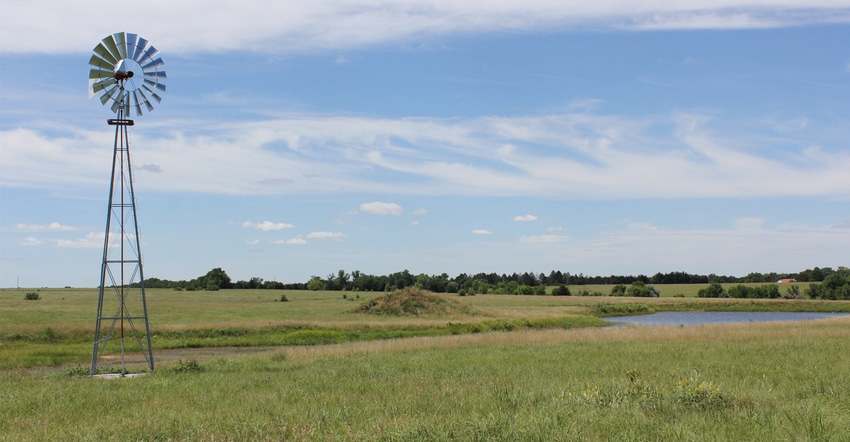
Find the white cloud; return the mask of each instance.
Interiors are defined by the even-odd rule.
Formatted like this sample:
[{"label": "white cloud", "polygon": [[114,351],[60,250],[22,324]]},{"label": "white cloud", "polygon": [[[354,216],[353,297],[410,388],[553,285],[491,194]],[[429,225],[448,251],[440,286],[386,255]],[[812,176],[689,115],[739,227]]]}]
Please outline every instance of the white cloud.
[{"label": "white cloud", "polygon": [[395,203],[372,202],[370,203],[364,203],[359,206],[361,211],[372,214],[385,216],[386,215],[400,215],[402,212],[402,207]]},{"label": "white cloud", "polygon": [[24,246],[37,246],[43,244],[43,241],[33,237],[27,237],[22,239],[19,243],[19,245]]},{"label": "white cloud", "polygon": [[539,218],[537,216],[529,214],[524,215],[516,216],[512,219],[515,221],[524,222],[528,222],[535,221]]},{"label": "white cloud", "polygon": [[242,223],[242,227],[264,231],[276,231],[289,228],[293,228],[294,225],[287,223],[275,223],[268,221],[264,221],[260,223],[254,223],[249,220]]},{"label": "white cloud", "polygon": [[[749,129],[727,129],[732,124],[696,114],[643,117],[571,113],[518,117],[487,117],[452,120],[420,118],[381,119],[325,116],[293,116],[289,118],[228,123],[202,122],[211,131],[203,136],[172,132],[143,140],[146,148],[135,153],[140,162],[163,165],[157,180],[137,178],[137,189],[239,195],[270,195],[332,192],[468,196],[527,196],[564,199],[597,198],[777,197],[786,196],[850,196],[850,155],[840,141],[830,144],[827,138],[816,146],[792,136],[763,139],[758,133],[771,124],[762,120]],[[0,185],[41,189],[102,188],[104,171],[109,169],[108,159],[97,146],[112,144],[101,133],[71,129],[56,136],[30,129],[0,130],[0,145],[4,146],[4,168]],[[360,206],[363,212],[398,215],[403,209],[396,203],[372,202]],[[494,158],[494,147],[508,142],[515,147]],[[850,133],[846,127],[833,129],[831,137],[839,139]],[[392,186],[385,184],[387,172],[397,177]],[[409,147],[397,148],[390,139],[399,140]],[[184,127],[185,122],[167,122],[162,124]],[[271,149],[267,146],[282,145],[286,148]]]},{"label": "white cloud", "polygon": [[386,0],[313,1],[309,2],[246,0],[235,3],[222,3],[212,7],[200,0],[175,2],[164,0],[149,0],[144,7],[157,13],[153,22],[144,14],[127,14],[119,8],[104,8],[100,2],[80,0],[73,2],[56,2],[48,8],[37,2],[5,2],[0,20],[0,47],[5,52],[80,52],[92,47],[104,36],[115,31],[113,23],[122,23],[122,28],[137,30],[159,48],[174,53],[216,52],[242,50],[269,52],[297,52],[358,47],[377,44],[399,44],[421,37],[489,32],[520,31],[534,32],[581,28],[636,29],[703,29],[760,28],[820,23],[847,23],[850,10],[846,1],[818,0],[699,0],[672,2],[637,2],[630,0],[568,1],[530,0],[519,2],[476,2],[445,0],[402,2]]},{"label": "white cloud", "polygon": [[412,212],[413,215],[424,215],[428,213],[429,212],[425,209],[417,209]]},{"label": "white cloud", "polygon": [[476,229],[471,231],[473,232],[471,233],[478,235],[491,235],[494,233],[490,231],[483,229]]},{"label": "white cloud", "polygon": [[75,240],[57,240],[57,246],[61,247],[76,248],[102,248],[104,245],[104,234],[100,233],[90,232],[83,238]]},{"label": "white cloud", "polygon": [[539,235],[535,236],[522,236],[519,242],[531,244],[548,243],[560,243],[565,241],[569,238],[567,236],[559,235]]},{"label": "white cloud", "polygon": [[314,239],[335,240],[339,240],[345,236],[342,232],[313,231],[315,232],[310,232],[307,236],[307,238]]},{"label": "white cloud", "polygon": [[554,227],[549,227],[545,229],[548,232],[561,232],[566,231],[566,229],[560,226],[552,226]]},{"label": "white cloud", "polygon": [[34,224],[26,224],[20,223],[16,225],[16,229],[22,231],[42,231],[46,230],[51,231],[70,231],[75,229],[69,226],[65,226],[57,222],[53,222],[46,225]]},{"label": "white cloud", "polygon": [[294,245],[298,245],[305,244],[308,242],[302,238],[298,237],[299,238],[295,238],[284,240],[276,240],[271,243],[275,244]]},{"label": "white cloud", "polygon": [[252,240],[246,240],[245,243],[249,245],[256,245],[260,243],[260,241],[256,239]]}]

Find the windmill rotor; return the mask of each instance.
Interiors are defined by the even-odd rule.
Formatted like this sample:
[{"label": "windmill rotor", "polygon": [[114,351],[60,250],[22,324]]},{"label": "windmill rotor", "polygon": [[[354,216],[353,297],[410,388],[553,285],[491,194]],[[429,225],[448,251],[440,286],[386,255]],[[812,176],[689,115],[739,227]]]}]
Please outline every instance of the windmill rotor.
[{"label": "windmill rotor", "polygon": [[165,64],[159,55],[159,51],[145,39],[131,33],[121,32],[105,37],[94,49],[89,62],[91,68],[89,74],[89,100],[97,96],[103,105],[110,104],[111,110],[117,114],[121,110],[124,116],[129,116],[132,108],[137,116],[141,116],[144,110],[148,112],[154,110],[154,105],[161,102],[161,95],[167,90],[164,82],[167,78],[164,68]]}]

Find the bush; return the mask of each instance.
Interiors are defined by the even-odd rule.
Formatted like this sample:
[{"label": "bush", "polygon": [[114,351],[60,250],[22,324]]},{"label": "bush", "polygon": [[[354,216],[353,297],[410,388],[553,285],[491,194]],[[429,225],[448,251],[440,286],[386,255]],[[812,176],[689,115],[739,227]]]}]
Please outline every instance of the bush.
[{"label": "bush", "polygon": [[657,297],[661,294],[658,290],[651,286],[649,286],[644,283],[640,281],[634,281],[629,287],[626,291],[626,296],[633,297]]},{"label": "bush", "polygon": [[36,292],[27,292],[25,295],[24,299],[27,300],[38,300],[40,299],[40,295]]},{"label": "bush", "polygon": [[286,295],[284,293],[280,298],[280,302],[287,302],[289,301]]},{"label": "bush", "polygon": [[571,296],[571,293],[570,288],[562,284],[552,290],[552,295],[555,296]]},{"label": "bush", "polygon": [[610,296],[625,296],[627,288],[624,284],[618,284],[613,287],[611,291]]},{"label": "bush", "polygon": [[625,316],[639,314],[650,314],[656,312],[651,308],[645,304],[633,303],[601,303],[593,306],[591,313],[598,316]]},{"label": "bush", "polygon": [[725,298],[729,296],[724,290],[720,283],[712,283],[706,288],[700,289],[697,296],[700,298]]},{"label": "bush", "polygon": [[194,359],[190,359],[184,362],[182,359],[176,362],[171,366],[166,368],[164,371],[172,373],[183,373],[200,372],[204,370],[199,363]]}]

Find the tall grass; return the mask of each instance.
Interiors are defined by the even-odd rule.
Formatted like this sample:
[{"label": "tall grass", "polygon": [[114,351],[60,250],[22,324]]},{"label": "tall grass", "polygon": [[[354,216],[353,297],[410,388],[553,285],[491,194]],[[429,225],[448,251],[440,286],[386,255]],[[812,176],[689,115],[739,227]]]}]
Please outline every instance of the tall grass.
[{"label": "tall grass", "polygon": [[316,347],[280,348],[263,356],[187,361],[142,378],[108,381],[35,370],[0,371],[0,440],[504,440],[846,440],[850,421],[850,326],[846,318],[803,324],[750,324],[724,326],[541,330],[353,343]]}]

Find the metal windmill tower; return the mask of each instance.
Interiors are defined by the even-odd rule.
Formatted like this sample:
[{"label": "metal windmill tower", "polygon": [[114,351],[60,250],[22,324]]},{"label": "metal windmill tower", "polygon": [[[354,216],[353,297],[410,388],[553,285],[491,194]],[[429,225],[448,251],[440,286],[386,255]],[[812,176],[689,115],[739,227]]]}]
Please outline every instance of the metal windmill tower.
[{"label": "metal windmill tower", "polygon": [[103,105],[110,104],[116,118],[107,120],[108,125],[115,126],[113,159],[99,289],[97,315],[90,374],[96,375],[99,363],[115,362],[116,347],[120,344],[120,373],[125,374],[125,356],[128,351],[141,351],[149,368],[153,372],[154,365],[145,293],[145,286],[129,141],[129,126],[134,126],[134,120],[130,119],[131,108],[141,117],[143,105],[147,111],[153,111],[153,104],[161,101],[160,94],[165,92],[164,62],[158,56],[158,51],[144,39],[134,34],[121,32],[105,37],[94,49],[89,64],[92,68],[89,74],[89,99],[98,96]]}]

